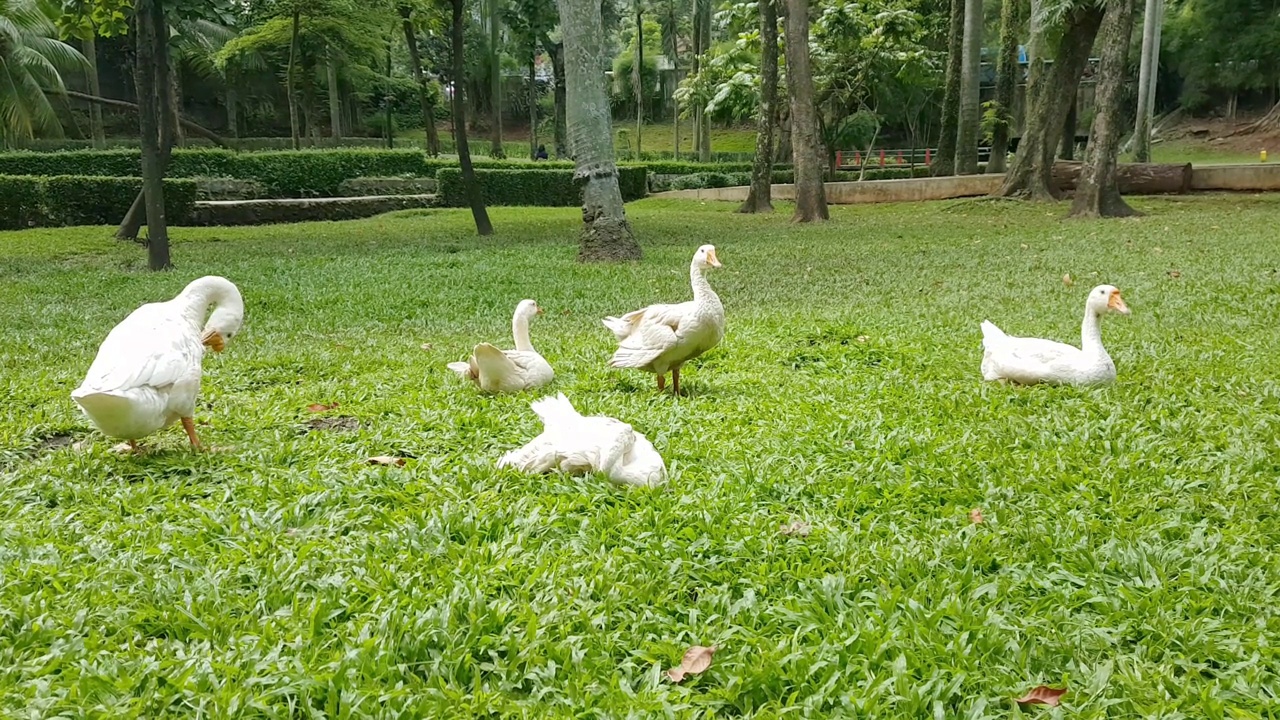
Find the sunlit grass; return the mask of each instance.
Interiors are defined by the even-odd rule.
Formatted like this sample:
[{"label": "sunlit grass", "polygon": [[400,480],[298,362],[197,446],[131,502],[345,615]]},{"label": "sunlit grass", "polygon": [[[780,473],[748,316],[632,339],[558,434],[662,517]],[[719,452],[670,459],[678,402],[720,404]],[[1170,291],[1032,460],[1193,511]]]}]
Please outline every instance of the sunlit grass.
[{"label": "sunlit grass", "polygon": [[[1019,714],[1011,700],[1037,684],[1069,685],[1062,717],[1272,717],[1278,712],[1279,562],[1280,269],[1275,257],[1280,198],[1237,195],[1136,202],[1149,216],[1128,221],[1061,222],[1066,207],[974,202],[833,208],[834,222],[817,228],[732,213],[732,206],[646,201],[628,207],[646,254],[636,266],[576,265],[577,209],[494,209],[496,238],[475,239],[465,212],[423,211],[348,223],[174,230],[176,272],[148,274],[139,248],[113,241],[105,227],[0,234],[0,717],[709,717],[1006,717]],[[223,453],[191,454],[179,428],[155,436],[151,455],[113,456],[68,399],[108,330],[140,303],[170,297],[191,279],[215,272],[238,282],[248,305],[247,325],[224,354],[207,359],[198,430]],[[671,482],[657,491],[616,489],[600,478],[529,478],[493,468],[498,456],[540,431],[526,396],[481,397],[444,369],[482,339],[508,346],[510,311],[525,296],[544,306],[532,340],[558,371],[555,384],[584,412],[614,415],[645,433],[669,462]],[[684,399],[656,394],[651,375],[606,369],[614,342],[598,319],[651,302],[687,299],[689,257],[704,242],[716,243],[724,268],[710,275],[730,318],[725,342],[683,373]],[[979,381],[980,321],[988,317],[1010,333],[1078,341],[1084,292],[1101,281],[1120,286],[1134,314],[1105,320],[1102,336],[1120,370],[1117,385],[1102,389],[1014,388]],[[720,646],[710,671],[676,686],[660,677],[691,644]],[[351,417],[353,431],[310,430],[309,403],[339,403],[321,417]],[[368,456],[410,457],[405,468],[369,467]],[[792,519],[813,525],[807,538],[778,533]]]},{"label": "sunlit grass", "polygon": [[1260,162],[1260,150],[1269,149],[1269,161],[1274,162],[1280,161],[1280,144],[1261,142],[1257,151],[1243,152],[1234,148],[1217,148],[1203,141],[1178,140],[1172,141],[1158,142],[1152,145],[1152,161],[1159,163],[1191,163],[1195,165],[1226,164],[1248,164]]}]

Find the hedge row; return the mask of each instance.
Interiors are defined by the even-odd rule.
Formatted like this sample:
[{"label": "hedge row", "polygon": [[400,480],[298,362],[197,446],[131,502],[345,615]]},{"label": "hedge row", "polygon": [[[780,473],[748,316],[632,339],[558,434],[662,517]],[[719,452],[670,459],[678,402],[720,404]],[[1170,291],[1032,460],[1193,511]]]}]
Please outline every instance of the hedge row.
[{"label": "hedge row", "polygon": [[[434,177],[438,169],[458,167],[455,159],[431,159],[418,150],[371,150],[349,149],[238,153],[221,149],[175,149],[167,172],[170,177],[226,177],[259,182],[270,197],[338,197],[343,181],[363,177]],[[138,150],[116,150],[45,153],[21,152],[0,153],[0,175],[20,175],[41,176],[68,175],[119,177],[138,177],[141,171],[140,154]],[[750,163],[705,164],[685,162],[652,162],[648,163],[623,163],[624,167],[646,168],[650,173],[675,175],[708,172],[750,172]],[[574,165],[569,162],[506,161],[479,159],[475,161],[476,168],[523,170],[569,169]]]},{"label": "hedge row", "polygon": [[[115,177],[64,176],[48,177],[0,176],[0,229],[20,229],[32,227],[117,224],[123,219],[142,185],[141,178]],[[191,180],[165,180],[165,201],[167,222],[177,225],[182,224],[191,217],[197,194],[196,182]]]},{"label": "hedge row", "polygon": [[[476,176],[486,205],[575,207],[582,204],[581,184],[574,179],[574,171],[569,169],[510,170],[476,169]],[[445,168],[437,172],[438,204],[448,207],[461,207],[467,204],[461,169]],[[647,172],[645,168],[619,167],[619,185],[624,202],[643,198],[647,191]]]}]

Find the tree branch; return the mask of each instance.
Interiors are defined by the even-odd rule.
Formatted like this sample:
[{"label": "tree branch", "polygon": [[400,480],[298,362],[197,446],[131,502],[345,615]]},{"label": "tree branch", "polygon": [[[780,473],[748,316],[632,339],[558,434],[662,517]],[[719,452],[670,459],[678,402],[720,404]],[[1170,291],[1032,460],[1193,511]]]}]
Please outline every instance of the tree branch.
[{"label": "tree branch", "polygon": [[[122,100],[100,97],[66,89],[65,95],[71,98],[99,104],[128,109],[136,113],[139,109],[137,104]],[[196,135],[206,139],[221,147],[228,149],[235,149],[229,142],[212,131],[180,115],[178,120],[186,129]]]}]

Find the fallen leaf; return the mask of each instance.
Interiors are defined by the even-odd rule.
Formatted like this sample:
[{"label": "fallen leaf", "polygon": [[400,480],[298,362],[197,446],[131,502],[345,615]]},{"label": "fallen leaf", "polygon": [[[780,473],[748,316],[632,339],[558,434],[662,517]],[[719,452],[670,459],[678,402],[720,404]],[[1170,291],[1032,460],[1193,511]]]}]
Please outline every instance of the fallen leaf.
[{"label": "fallen leaf", "polygon": [[[1162,248],[1157,246],[1158,247],[1153,247],[1153,252],[1157,253],[1155,254],[1160,254],[1164,252]],[[1166,230],[1168,230],[1167,227]]]},{"label": "fallen leaf", "polygon": [[1024,250],[1029,249],[1029,248],[1028,244],[1024,243],[1019,247]]},{"label": "fallen leaf", "polygon": [[780,529],[781,534],[785,536],[791,536],[806,537],[811,533],[812,527],[810,523],[797,520],[782,525]]},{"label": "fallen leaf", "polygon": [[1022,705],[1039,705],[1058,706],[1060,703],[1060,698],[1067,692],[1067,688],[1052,688],[1042,685],[1034,688],[1022,697],[1014,701]]},{"label": "fallen leaf", "polygon": [[1064,285],[1068,287],[1073,286],[1074,282],[1069,273],[1062,276],[1062,281]]},{"label": "fallen leaf", "polygon": [[430,351],[433,349],[433,345],[430,343],[424,343],[419,347],[423,350],[426,351]]},{"label": "fallen leaf", "polygon": [[969,518],[973,524],[981,524],[984,522],[984,518],[980,508],[973,508],[969,513]]},{"label": "fallen leaf", "polygon": [[370,464],[401,467],[406,464],[406,460],[403,458],[383,455],[385,456],[377,456],[371,457],[366,461]]},{"label": "fallen leaf", "polygon": [[668,670],[666,674],[671,681],[679,683],[688,675],[696,675],[706,671],[711,665],[712,657],[717,650],[717,646],[692,646],[685,653],[679,666]]},{"label": "fallen leaf", "polygon": [[865,343],[869,340],[869,336],[865,335],[858,335],[856,341],[860,343]]},{"label": "fallen leaf", "polygon": [[307,406],[306,408],[309,412],[316,413],[327,411],[339,407],[338,403],[326,404],[315,403]]},{"label": "fallen leaf", "polygon": [[1169,277],[1174,279],[1182,277],[1180,271],[1176,270],[1172,270],[1167,273]]}]

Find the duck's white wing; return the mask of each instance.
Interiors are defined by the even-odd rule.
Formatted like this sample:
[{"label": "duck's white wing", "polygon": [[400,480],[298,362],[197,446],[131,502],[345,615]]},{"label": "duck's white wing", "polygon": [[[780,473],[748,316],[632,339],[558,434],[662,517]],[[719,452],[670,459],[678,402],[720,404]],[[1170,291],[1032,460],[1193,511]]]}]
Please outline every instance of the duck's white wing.
[{"label": "duck's white wing", "polygon": [[997,376],[1018,382],[1037,382],[1050,381],[1070,375],[1078,366],[1082,353],[1080,349],[1064,343],[1038,338],[1006,337],[1003,340],[988,347],[985,359]]},{"label": "duck's white wing", "polygon": [[610,367],[643,367],[678,343],[680,339],[681,324],[694,307],[692,302],[670,305],[654,305],[637,312],[641,314],[631,321],[633,327],[630,333],[619,342],[619,347],[609,362]]},{"label": "duck's white wing", "polygon": [[117,392],[137,388],[166,388],[198,372],[204,349],[194,329],[166,303],[151,303],[138,308],[108,334],[78,391],[91,392]]}]

